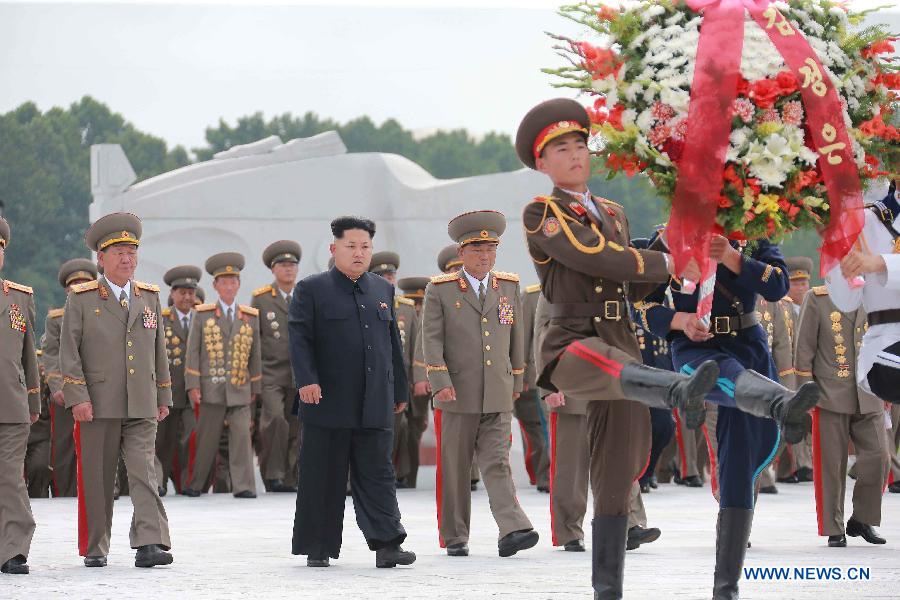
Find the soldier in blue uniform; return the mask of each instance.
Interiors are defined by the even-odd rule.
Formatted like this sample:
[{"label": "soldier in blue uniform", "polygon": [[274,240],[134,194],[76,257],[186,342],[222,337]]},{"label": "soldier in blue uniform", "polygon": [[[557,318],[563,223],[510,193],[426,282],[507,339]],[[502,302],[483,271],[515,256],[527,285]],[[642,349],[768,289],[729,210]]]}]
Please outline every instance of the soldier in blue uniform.
[{"label": "soldier in blue uniform", "polygon": [[758,322],[755,306],[757,293],[770,302],[776,302],[785,296],[789,287],[788,271],[779,247],[764,240],[744,245],[716,235],[711,243],[710,258],[718,262],[710,328],[703,326],[696,315],[698,292],[683,294],[677,281],[671,282],[673,307],[664,307],[665,287],[661,287],[640,306],[640,320],[653,334],[670,339],[673,364],[676,370],[689,374],[704,361],[715,360],[719,367],[718,385],[707,397],[707,401],[718,405],[717,435],[719,455],[720,506],[717,527],[716,562],[714,581],[714,600],[738,599],[738,585],[753,517],[755,479],[773,458],[782,434],[788,443],[797,443],[810,429],[811,421],[808,411],[818,402],[819,390],[815,384],[806,384],[795,392],[780,385],[764,332]]}]

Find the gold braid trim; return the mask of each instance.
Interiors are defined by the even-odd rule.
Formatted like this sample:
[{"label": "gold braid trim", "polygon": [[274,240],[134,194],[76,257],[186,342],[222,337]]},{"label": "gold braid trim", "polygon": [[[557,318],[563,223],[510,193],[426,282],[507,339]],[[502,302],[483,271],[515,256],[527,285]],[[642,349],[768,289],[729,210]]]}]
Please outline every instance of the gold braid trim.
[{"label": "gold braid trim", "polygon": [[548,197],[539,197],[534,200],[535,203],[539,201],[544,202],[544,210],[540,221],[536,228],[532,230],[527,228],[527,226],[524,227],[526,233],[531,234],[536,233],[541,230],[546,217],[549,202],[553,201]]},{"label": "gold braid trim", "polygon": [[633,247],[629,247],[630,252],[634,255],[637,263],[637,274],[642,276],[645,272],[645,265],[643,257],[639,251]]},{"label": "gold braid trim", "polygon": [[61,372],[51,372],[47,374],[47,379],[54,379],[63,378],[63,376]]},{"label": "gold braid trim", "polygon": [[768,281],[772,274],[774,270],[774,269],[772,265],[767,265],[761,277],[762,282],[764,283],[768,282]]},{"label": "gold braid trim", "polygon": [[524,368],[520,369],[512,369],[512,374],[515,376],[524,374]]},{"label": "gold braid trim", "polygon": [[427,363],[421,361],[417,361],[417,360],[413,362],[413,365],[416,367],[423,367],[427,368]]},{"label": "gold braid trim", "polygon": [[254,382],[259,381],[262,379],[262,375],[260,374],[261,375],[257,375],[250,378],[250,382]]},{"label": "gold braid trim", "polygon": [[201,372],[194,369],[186,368],[184,373],[197,376],[201,376]]},{"label": "gold braid trim", "polygon": [[780,370],[778,374],[780,378],[781,377],[789,375],[796,374],[796,370],[793,368],[788,368],[790,369],[785,369],[781,371]]},{"label": "gold braid trim", "polygon": [[805,371],[797,369],[795,369],[794,372],[796,375],[804,377],[812,377],[812,372],[810,371]]},{"label": "gold braid trim", "polygon": [[86,385],[86,381],[84,379],[80,379],[66,376],[64,378],[64,384],[82,385]]},{"label": "gold braid trim", "polygon": [[569,242],[578,250],[586,254],[598,254],[603,251],[606,245],[605,238],[594,223],[589,224],[591,229],[597,236],[598,240],[597,245],[592,247],[585,245],[577,239],[567,224],[567,221],[577,222],[574,218],[567,216],[555,203],[551,201],[547,203],[551,210],[560,222],[560,225]]},{"label": "gold braid trim", "polygon": [[27,394],[32,395],[30,394],[35,394],[40,393],[40,387],[36,388],[28,388],[27,390]]},{"label": "gold braid trim", "polygon": [[445,365],[432,365],[428,364],[427,366],[426,364],[426,371],[429,373],[435,371],[448,371],[448,367]]},{"label": "gold braid trim", "polygon": [[171,380],[166,382],[162,382],[156,384],[159,389],[164,389],[171,388],[172,384]]}]

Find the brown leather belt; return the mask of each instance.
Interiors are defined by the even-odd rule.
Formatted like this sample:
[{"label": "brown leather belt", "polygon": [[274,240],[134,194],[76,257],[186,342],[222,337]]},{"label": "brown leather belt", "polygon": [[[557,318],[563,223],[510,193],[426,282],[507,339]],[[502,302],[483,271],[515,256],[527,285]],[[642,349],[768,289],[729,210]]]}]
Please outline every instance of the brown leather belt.
[{"label": "brown leather belt", "polygon": [[715,316],[711,317],[711,321],[710,332],[715,335],[737,335],[738,331],[750,328],[758,324],[759,320],[756,312],[731,316]]},{"label": "brown leather belt", "polygon": [[868,313],[868,322],[869,326],[872,326],[884,324],[896,323],[900,322],[900,309],[887,309],[889,310],[875,311]]},{"label": "brown leather belt", "polygon": [[602,302],[566,303],[555,303],[550,305],[550,315],[551,319],[565,318],[592,318],[596,321],[604,320],[615,321],[619,321],[627,317],[627,308],[624,301],[614,300],[610,300]]}]

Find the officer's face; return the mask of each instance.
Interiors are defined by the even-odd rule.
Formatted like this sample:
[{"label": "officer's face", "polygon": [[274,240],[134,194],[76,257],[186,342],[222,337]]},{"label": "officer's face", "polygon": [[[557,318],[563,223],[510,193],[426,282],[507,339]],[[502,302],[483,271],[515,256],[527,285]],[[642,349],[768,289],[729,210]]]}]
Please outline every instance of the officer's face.
[{"label": "officer's face", "polygon": [[584,138],[580,133],[569,133],[549,142],[536,162],[537,169],[541,172],[547,174],[556,185],[569,189],[583,186],[590,179],[590,153]]},{"label": "officer's face", "polygon": [[352,279],[356,279],[368,270],[371,263],[373,248],[372,239],[367,231],[360,229],[351,229],[344,232],[343,238],[336,238],[330,247],[335,263],[336,268]]},{"label": "officer's face", "polygon": [[493,268],[495,263],[498,244],[494,242],[485,242],[483,243],[472,243],[461,247],[458,252],[466,271],[471,275],[481,280]]},{"label": "officer's face", "polygon": [[794,303],[799,305],[802,304],[804,297],[810,288],[810,281],[804,277],[800,279],[794,279],[790,281],[789,296]]},{"label": "officer's face", "polygon": [[213,285],[220,299],[226,304],[232,304],[240,288],[240,279],[238,276],[230,275],[224,275],[216,278]]},{"label": "officer's face", "polygon": [[196,298],[196,292],[194,288],[179,287],[172,290],[171,295],[173,301],[173,305],[182,313],[187,313],[194,307]]},{"label": "officer's face", "polygon": [[298,270],[298,264],[291,262],[279,262],[272,266],[272,271],[278,284],[287,285],[293,285],[296,281]]},{"label": "officer's face", "polygon": [[395,271],[386,271],[381,273],[379,275],[393,285],[396,286],[397,279],[397,275]]},{"label": "officer's face", "polygon": [[128,244],[110,246],[107,250],[98,253],[98,265],[103,271],[105,277],[117,285],[121,285],[132,279],[138,263],[137,250],[136,246]]}]

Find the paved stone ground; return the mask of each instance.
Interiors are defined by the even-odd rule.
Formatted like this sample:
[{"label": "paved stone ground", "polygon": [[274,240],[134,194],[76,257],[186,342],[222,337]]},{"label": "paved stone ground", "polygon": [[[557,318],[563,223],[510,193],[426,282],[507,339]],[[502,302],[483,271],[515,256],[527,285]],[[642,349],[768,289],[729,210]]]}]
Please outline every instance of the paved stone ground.
[{"label": "paved stone ground", "polygon": [[[111,552],[107,569],[85,569],[77,555],[75,499],[34,500],[33,507],[38,524],[30,561],[33,573],[27,577],[0,576],[0,598],[122,598],[297,598],[469,599],[486,598],[535,599],[590,598],[590,554],[568,554],[550,545],[548,496],[524,485],[520,454],[513,456],[521,503],[543,538],[536,548],[505,560],[497,557],[496,532],[483,488],[474,494],[471,557],[450,559],[437,546],[434,494],[434,468],[425,468],[419,478],[424,489],[399,491],[399,500],[409,538],[405,546],[419,554],[414,567],[378,570],[354,522],[352,504],[348,502],[343,555],[327,569],[306,569],[304,559],[289,554],[294,501],[293,495],[261,495],[257,500],[237,500],[226,494],[195,499],[168,496],[165,501],[170,520],[176,562],[172,566],[149,570],[135,569],[127,535],[131,512],[130,499],[123,497],[116,504]],[[782,485],[778,496],[763,496],[759,505],[746,567],[870,567],[870,581],[748,581],[741,584],[743,599],[900,598],[900,494],[885,494],[883,534],[890,540],[887,546],[874,547],[852,537],[847,549],[831,549],[817,536],[812,484]],[[663,530],[660,540],[626,555],[626,598],[709,598],[712,579],[716,506],[707,487],[699,490],[666,484],[644,498],[651,524]]]}]

